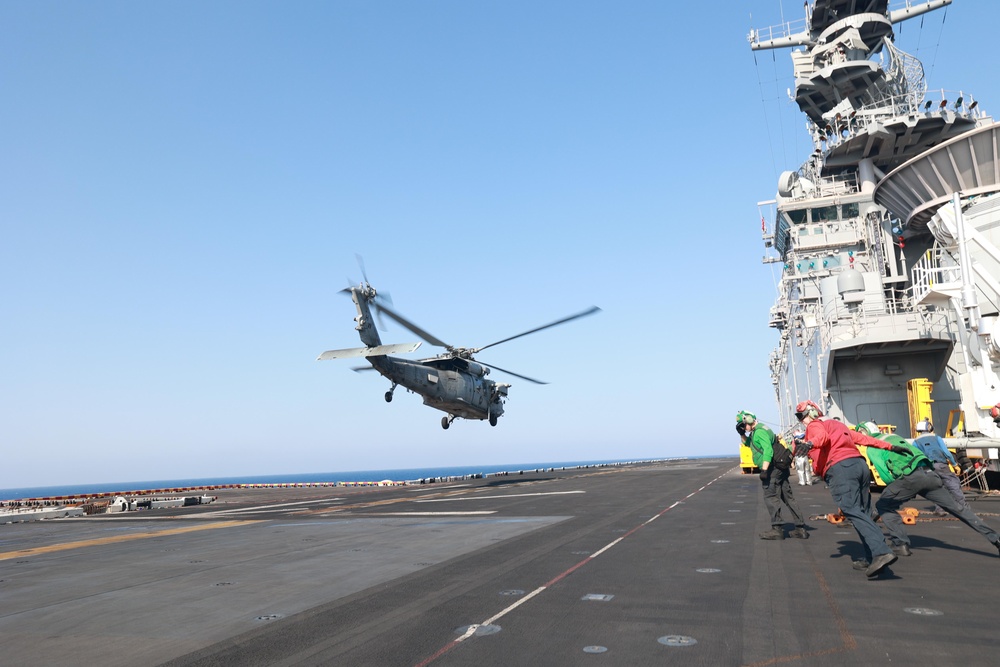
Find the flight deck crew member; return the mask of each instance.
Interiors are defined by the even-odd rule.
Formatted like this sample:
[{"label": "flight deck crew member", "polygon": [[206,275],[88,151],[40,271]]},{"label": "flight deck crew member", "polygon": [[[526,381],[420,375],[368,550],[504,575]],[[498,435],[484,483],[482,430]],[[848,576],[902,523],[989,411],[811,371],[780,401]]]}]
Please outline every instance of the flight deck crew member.
[{"label": "flight deck crew member", "polygon": [[805,439],[795,442],[796,454],[806,453],[812,460],[814,472],[826,482],[832,497],[842,512],[851,522],[861,540],[866,560],[854,562],[855,569],[864,569],[867,577],[874,577],[898,558],[886,544],[881,531],[871,518],[870,471],[856,444],[882,449],[891,449],[895,446],[850,429],[838,420],[822,420],[823,413],[813,401],[802,401],[795,408],[796,418],[806,426]]},{"label": "flight deck crew member", "polygon": [[984,536],[1000,552],[1000,536],[986,524],[966,505],[959,504],[945,488],[939,475],[935,472],[929,459],[914,445],[909,445],[899,436],[888,435],[883,438],[897,445],[890,452],[868,450],[869,459],[887,485],[883,490],[876,504],[876,508],[889,535],[894,553],[905,556],[911,555],[909,547],[910,541],[898,511],[902,504],[919,495],[933,502]]},{"label": "flight deck crew member", "polygon": [[922,420],[915,425],[916,432],[925,434],[915,439],[913,443],[930,461],[934,470],[938,475],[947,491],[954,497],[960,507],[967,507],[967,502],[961,488],[961,482],[949,466],[959,467],[957,460],[947,447],[943,439],[935,434],[933,424],[928,420]]},{"label": "flight deck crew member", "polygon": [[754,464],[760,471],[760,478],[764,487],[764,500],[771,517],[771,530],[760,534],[760,539],[773,540],[783,540],[785,536],[782,514],[782,503],[788,507],[795,525],[794,529],[789,532],[789,536],[804,539],[808,538],[804,518],[793,496],[789,478],[792,459],[790,453],[778,440],[770,429],[759,423],[754,414],[741,410],[737,415],[737,430],[745,440],[745,444],[751,448]]}]

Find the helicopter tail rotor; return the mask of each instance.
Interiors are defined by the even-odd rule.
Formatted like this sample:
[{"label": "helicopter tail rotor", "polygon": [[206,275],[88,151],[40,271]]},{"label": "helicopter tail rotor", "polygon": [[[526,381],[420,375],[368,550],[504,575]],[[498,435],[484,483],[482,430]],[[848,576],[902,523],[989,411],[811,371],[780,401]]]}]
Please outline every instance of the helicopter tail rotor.
[{"label": "helicopter tail rotor", "polygon": [[386,327],[382,314],[381,309],[384,304],[392,305],[392,299],[390,293],[386,291],[377,291],[371,284],[368,278],[366,269],[362,255],[355,253],[356,260],[362,275],[363,282],[359,285],[355,285],[354,282],[348,279],[348,287],[340,291],[341,293],[350,294],[355,291],[359,291],[373,308],[378,325],[379,330],[386,331]]}]

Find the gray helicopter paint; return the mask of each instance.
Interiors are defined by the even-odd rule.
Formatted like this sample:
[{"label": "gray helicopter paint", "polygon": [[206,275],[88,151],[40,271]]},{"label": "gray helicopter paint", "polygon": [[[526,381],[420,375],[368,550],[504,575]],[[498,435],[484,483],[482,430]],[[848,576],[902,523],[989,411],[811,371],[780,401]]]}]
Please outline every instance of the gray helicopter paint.
[{"label": "gray helicopter paint", "polygon": [[[504,413],[504,405],[510,385],[487,379],[491,366],[474,360],[472,355],[483,349],[600,311],[596,307],[479,348],[461,348],[450,346],[396,313],[377,299],[377,292],[367,281],[348,289],[357,311],[355,328],[366,347],[326,351],[317,358],[323,360],[364,357],[378,373],[393,382],[385,397],[386,402],[391,401],[396,387],[401,386],[421,396],[425,405],[448,414],[442,420],[442,427],[447,429],[455,418],[489,421],[493,427]],[[420,343],[383,345],[372,318],[372,308],[389,317],[432,345],[445,348],[448,352],[438,357],[420,360],[407,360],[389,355],[417,350]],[[491,368],[534,383],[546,384],[538,380],[496,367]]]}]

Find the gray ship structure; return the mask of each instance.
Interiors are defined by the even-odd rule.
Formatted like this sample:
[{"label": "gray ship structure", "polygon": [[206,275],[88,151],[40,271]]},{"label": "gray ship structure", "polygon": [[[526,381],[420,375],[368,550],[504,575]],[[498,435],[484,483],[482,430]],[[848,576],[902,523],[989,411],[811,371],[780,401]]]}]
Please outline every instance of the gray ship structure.
[{"label": "gray ship structure", "polygon": [[953,0],[909,1],[895,9],[885,0],[819,0],[805,5],[805,19],[749,33],[752,50],[790,48],[795,88],[788,91],[806,118],[814,149],[799,168],[780,173],[775,199],[759,203],[766,263],[779,263],[778,295],[768,322],[780,335],[769,364],[783,431],[795,428],[794,407],[799,400],[814,399],[828,415],[852,424],[867,421],[894,426],[908,438],[917,419],[930,416],[940,434],[995,470],[1000,433],[989,412],[1000,399],[1000,324],[1000,125],[986,115],[971,91],[929,90],[920,61],[896,47],[893,28],[901,22],[947,7]]}]

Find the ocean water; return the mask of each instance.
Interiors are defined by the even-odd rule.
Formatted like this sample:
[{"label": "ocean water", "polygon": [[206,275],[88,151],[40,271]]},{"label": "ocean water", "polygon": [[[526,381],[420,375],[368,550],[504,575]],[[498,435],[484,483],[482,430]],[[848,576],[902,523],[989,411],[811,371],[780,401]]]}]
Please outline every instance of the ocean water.
[{"label": "ocean water", "polygon": [[414,481],[422,479],[449,477],[461,477],[479,474],[486,475],[553,468],[569,468],[632,462],[620,459],[616,460],[557,462],[418,468],[273,475],[248,475],[237,477],[221,477],[98,483],[0,489],[0,501],[30,498],[94,494],[159,489],[238,484],[262,484],[336,482],[374,482],[386,480],[399,481]]}]

